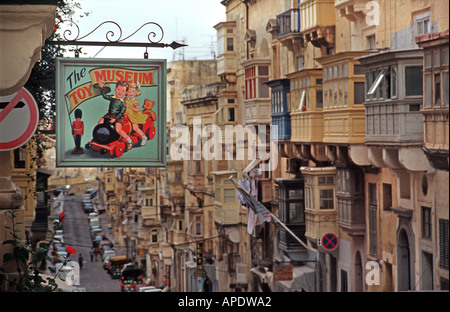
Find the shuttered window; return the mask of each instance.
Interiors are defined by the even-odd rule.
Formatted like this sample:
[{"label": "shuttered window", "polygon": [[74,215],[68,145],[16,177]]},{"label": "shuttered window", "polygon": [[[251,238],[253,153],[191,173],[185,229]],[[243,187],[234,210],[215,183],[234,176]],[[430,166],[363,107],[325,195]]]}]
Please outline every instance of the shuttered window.
[{"label": "shuttered window", "polygon": [[377,203],[376,188],[376,184],[369,183],[369,255],[376,257],[377,255]]},{"label": "shuttered window", "polygon": [[441,219],[439,219],[439,237],[440,259],[440,267],[447,270],[449,269],[449,220]]}]

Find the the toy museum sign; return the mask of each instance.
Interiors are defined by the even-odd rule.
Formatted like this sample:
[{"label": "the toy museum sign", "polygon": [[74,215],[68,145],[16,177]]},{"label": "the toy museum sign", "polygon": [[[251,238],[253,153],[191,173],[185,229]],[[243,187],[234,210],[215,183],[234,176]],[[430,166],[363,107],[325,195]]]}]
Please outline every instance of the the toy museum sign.
[{"label": "the toy museum sign", "polygon": [[56,111],[56,166],[61,167],[89,167],[93,166],[120,167],[134,166],[165,167],[166,161],[166,60],[132,60],[65,58],[58,58],[56,85],[57,94]]}]

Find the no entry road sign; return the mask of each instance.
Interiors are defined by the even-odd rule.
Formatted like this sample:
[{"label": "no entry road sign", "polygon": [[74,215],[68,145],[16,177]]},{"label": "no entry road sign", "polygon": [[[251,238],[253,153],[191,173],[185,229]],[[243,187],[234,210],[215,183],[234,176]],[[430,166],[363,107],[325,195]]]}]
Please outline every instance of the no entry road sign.
[{"label": "no entry road sign", "polygon": [[15,149],[25,144],[32,136],[35,132],[39,121],[39,113],[37,104],[32,95],[24,87],[15,93],[7,96],[0,96],[0,151],[3,151]]},{"label": "no entry road sign", "polygon": [[331,251],[337,248],[338,244],[338,240],[337,236],[333,233],[328,233],[324,235],[323,235],[321,243],[323,248],[329,251]]}]

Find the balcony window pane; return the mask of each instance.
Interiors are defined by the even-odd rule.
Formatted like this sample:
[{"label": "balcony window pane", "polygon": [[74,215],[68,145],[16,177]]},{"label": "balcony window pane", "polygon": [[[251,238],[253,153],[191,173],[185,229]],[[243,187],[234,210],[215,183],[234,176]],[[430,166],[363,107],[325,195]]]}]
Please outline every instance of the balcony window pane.
[{"label": "balcony window pane", "polygon": [[231,108],[228,108],[228,121],[230,122],[234,122],[235,120],[235,110],[232,106]]},{"label": "balcony window pane", "polygon": [[397,95],[397,68],[393,67],[391,69],[391,97],[396,97]]},{"label": "balcony window pane", "polygon": [[354,104],[363,104],[364,102],[364,82],[355,82],[354,85]]},{"label": "balcony window pane", "polygon": [[223,190],[224,198],[224,203],[233,203],[235,200],[235,190],[233,189],[225,189]]},{"label": "balcony window pane", "polygon": [[258,74],[261,76],[268,76],[269,73],[268,66],[258,66]]},{"label": "balcony window pane", "polygon": [[347,106],[348,104],[348,84],[346,79],[344,82],[344,106]]},{"label": "balcony window pane", "polygon": [[234,42],[233,38],[227,38],[227,51],[230,52],[234,51]]},{"label": "balcony window pane", "polygon": [[322,90],[316,90],[316,108],[323,108],[323,97]]},{"label": "balcony window pane", "polygon": [[302,189],[298,189],[296,190],[289,190],[288,193],[289,199],[303,199],[303,191]]},{"label": "balcony window pane", "polygon": [[449,50],[447,49],[442,51],[443,57],[443,65],[448,65],[449,63]]},{"label": "balcony window pane", "polygon": [[268,78],[260,78],[259,81],[259,98],[269,98],[269,87],[264,83],[268,81]]},{"label": "balcony window pane", "polygon": [[449,104],[449,72],[444,72],[443,75],[443,80],[442,84],[443,88],[443,106],[448,106]]},{"label": "balcony window pane", "polygon": [[440,94],[441,92],[441,88],[440,73],[434,75],[434,105],[436,106],[440,106],[441,102],[441,98]]},{"label": "balcony window pane", "polygon": [[369,71],[368,70],[365,74],[365,85],[366,99],[370,99],[371,98],[368,94],[369,90],[371,86],[371,82],[370,78],[371,76]]},{"label": "balcony window pane", "polygon": [[320,209],[334,209],[334,194],[333,189],[321,189],[320,192]]},{"label": "balcony window pane", "polygon": [[427,69],[432,67],[432,55],[431,53],[427,53],[426,55],[425,53],[425,68],[427,68]]},{"label": "balcony window pane", "polygon": [[354,68],[354,75],[363,75],[364,73],[364,69],[362,65],[356,65],[355,63]]},{"label": "balcony window pane", "polygon": [[434,56],[433,63],[433,67],[435,68],[440,67],[440,53],[441,52],[437,51],[432,55]]},{"label": "balcony window pane", "polygon": [[431,84],[431,75],[425,75],[425,107],[431,107],[431,92],[432,91]]},{"label": "balcony window pane", "polygon": [[406,86],[406,96],[412,96],[421,95],[423,94],[422,77],[422,67],[416,66],[412,67],[406,67],[405,70]]},{"label": "balcony window pane", "polygon": [[[385,75],[385,71],[383,70],[382,72],[381,70],[371,86],[368,92],[368,95],[372,95],[376,93],[374,92],[377,92],[377,95],[380,94],[376,91],[379,90],[380,88],[380,86],[383,79]],[[375,96],[377,97],[379,96]]]},{"label": "balcony window pane", "polygon": [[290,203],[289,206],[289,224],[296,224],[303,223],[305,222],[304,217],[304,210],[303,203],[301,202],[297,202],[295,203]]},{"label": "balcony window pane", "polygon": [[334,106],[337,106],[338,104],[338,86],[336,82],[334,85]]},{"label": "balcony window pane", "polygon": [[346,77],[348,76],[348,64],[344,64],[343,69],[343,76]]}]

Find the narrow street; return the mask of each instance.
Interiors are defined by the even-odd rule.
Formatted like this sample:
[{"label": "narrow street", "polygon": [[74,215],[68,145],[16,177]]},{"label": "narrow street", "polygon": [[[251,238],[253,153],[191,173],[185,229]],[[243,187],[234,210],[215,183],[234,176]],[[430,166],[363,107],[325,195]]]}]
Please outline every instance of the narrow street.
[{"label": "narrow street", "polygon": [[[65,241],[65,246],[70,245],[76,249],[76,255],[71,255],[71,260],[78,261],[78,257],[81,252],[84,260],[80,275],[80,285],[76,287],[86,288],[86,292],[120,292],[120,279],[112,279],[105,269],[103,269],[103,262],[99,254],[97,261],[91,262],[90,255],[90,250],[92,246],[92,242],[89,230],[88,216],[83,210],[81,206],[81,196],[76,195],[74,196],[67,196],[64,201],[65,213],[64,235]],[[102,227],[106,236],[110,239],[110,231],[107,227],[106,215],[102,214],[100,217]],[[117,249],[116,254],[121,254]]]}]

